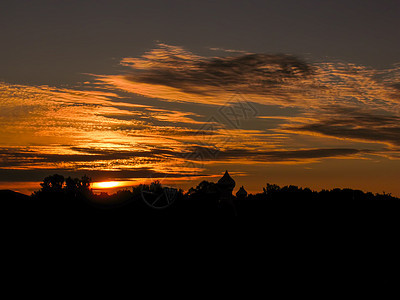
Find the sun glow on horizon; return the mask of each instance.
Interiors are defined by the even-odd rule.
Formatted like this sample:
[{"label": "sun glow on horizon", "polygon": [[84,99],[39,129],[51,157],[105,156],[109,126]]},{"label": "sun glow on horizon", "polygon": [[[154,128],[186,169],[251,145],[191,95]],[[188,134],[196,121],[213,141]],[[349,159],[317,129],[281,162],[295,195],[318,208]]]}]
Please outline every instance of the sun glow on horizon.
[{"label": "sun glow on horizon", "polygon": [[94,182],[93,184],[93,188],[98,189],[103,189],[119,187],[123,186],[123,184],[122,182],[114,181],[107,181],[105,182]]}]

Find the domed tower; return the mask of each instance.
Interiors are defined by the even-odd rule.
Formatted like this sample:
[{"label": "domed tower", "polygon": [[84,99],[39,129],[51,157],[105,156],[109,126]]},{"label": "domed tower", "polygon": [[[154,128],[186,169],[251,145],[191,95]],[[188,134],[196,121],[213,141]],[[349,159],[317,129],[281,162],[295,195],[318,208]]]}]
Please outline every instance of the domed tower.
[{"label": "domed tower", "polygon": [[242,200],[246,198],[248,193],[247,192],[244,188],[243,185],[238,191],[236,194],[237,199]]},{"label": "domed tower", "polygon": [[220,201],[231,201],[232,196],[232,192],[235,186],[235,182],[229,174],[227,170],[221,179],[220,178],[217,184],[219,192],[220,192]]}]

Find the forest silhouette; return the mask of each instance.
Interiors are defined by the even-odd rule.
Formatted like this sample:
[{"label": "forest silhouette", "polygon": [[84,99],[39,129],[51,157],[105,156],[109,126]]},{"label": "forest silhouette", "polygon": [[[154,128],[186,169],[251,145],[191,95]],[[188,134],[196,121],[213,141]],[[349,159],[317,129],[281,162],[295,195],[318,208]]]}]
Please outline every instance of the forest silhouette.
[{"label": "forest silhouette", "polygon": [[267,183],[262,192],[248,195],[243,186],[234,196],[231,193],[235,184],[227,172],[218,182],[202,181],[194,187],[185,192],[180,189],[165,187],[158,181],[148,184],[143,184],[109,194],[104,192],[95,193],[91,187],[91,179],[85,175],[81,178],[65,178],[61,175],[56,174],[46,177],[41,184],[41,188],[30,196],[26,196],[10,191],[0,191],[2,217],[35,220],[52,220],[56,222],[87,222],[91,220],[126,222],[133,220],[153,218],[186,218],[217,219],[222,217],[257,218],[265,220],[281,222],[285,220],[289,222],[314,222],[330,220],[336,222],[340,219],[397,219],[397,214],[400,203],[399,199],[387,193],[377,194],[350,189],[337,189],[316,191],[292,185],[281,187],[275,184]]}]

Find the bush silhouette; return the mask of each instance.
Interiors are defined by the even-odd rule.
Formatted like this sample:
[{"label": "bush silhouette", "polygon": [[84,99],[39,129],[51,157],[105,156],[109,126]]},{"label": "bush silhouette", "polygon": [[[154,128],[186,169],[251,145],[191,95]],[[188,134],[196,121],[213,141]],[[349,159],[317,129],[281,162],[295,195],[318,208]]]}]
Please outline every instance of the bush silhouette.
[{"label": "bush silhouette", "polygon": [[63,175],[55,174],[50,176],[45,177],[42,183],[40,183],[42,188],[38,191],[34,192],[32,195],[33,198],[41,200],[54,200],[79,199],[91,197],[93,194],[90,188],[91,180],[88,176],[84,175],[81,179],[68,177],[65,180]]}]

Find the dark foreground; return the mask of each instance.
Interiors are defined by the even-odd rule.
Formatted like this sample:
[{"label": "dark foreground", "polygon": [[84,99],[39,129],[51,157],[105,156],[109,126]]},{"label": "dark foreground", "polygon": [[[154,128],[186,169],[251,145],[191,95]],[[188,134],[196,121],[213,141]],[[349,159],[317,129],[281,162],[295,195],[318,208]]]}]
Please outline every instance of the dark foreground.
[{"label": "dark foreground", "polygon": [[0,218],[10,226],[14,224],[20,226],[31,226],[35,224],[60,225],[67,227],[91,225],[127,226],[137,223],[142,224],[160,222],[171,224],[175,222],[185,222],[203,224],[225,220],[253,222],[261,222],[271,228],[296,228],[300,227],[317,228],[321,225],[334,228],[349,225],[359,227],[376,225],[385,226],[398,226],[400,222],[400,200],[396,198],[383,199],[357,199],[353,196],[339,195],[331,195],[323,199],[308,198],[303,195],[299,197],[295,194],[283,195],[270,198],[251,196],[241,200],[234,198],[231,203],[222,203],[212,195],[198,195],[194,197],[177,197],[170,206],[163,208],[153,208],[140,195],[132,196],[128,191],[124,199],[107,203],[96,200],[83,198],[77,199],[65,199],[56,194],[51,195],[44,199],[37,199],[9,191],[0,191],[1,200],[0,205]]},{"label": "dark foreground", "polygon": [[[174,257],[184,258],[189,266],[202,257],[212,257],[218,261],[223,257],[241,258],[247,261],[256,253],[258,258],[263,257],[271,264],[288,264],[313,261],[318,265],[318,261],[341,263],[344,256],[349,261],[359,260],[362,265],[375,255],[376,249],[380,249],[379,259],[384,259],[388,251],[397,252],[400,204],[398,199],[386,200],[356,199],[346,197],[326,199],[308,199],[296,196],[274,199],[251,197],[234,201],[236,211],[219,204],[214,197],[185,197],[178,199],[166,209],[155,209],[146,204],[141,197],[134,197],[124,201],[106,205],[83,199],[62,199],[55,197],[41,200],[3,192],[0,209],[1,231],[1,238],[4,249],[10,249],[11,255],[25,257],[27,253],[38,253],[39,257],[53,257],[55,263],[72,257],[84,261],[96,257],[96,264],[100,266],[104,260],[117,261],[121,255],[126,260],[129,256],[137,262],[160,261],[175,263]],[[8,200],[3,197],[8,194]]]},{"label": "dark foreground", "polygon": [[[220,284],[222,274],[227,273],[240,279],[251,274],[260,279],[259,286],[264,287],[272,281],[263,277],[265,272],[286,288],[291,277],[300,286],[306,287],[312,279],[312,286],[322,286],[328,282],[334,284],[325,291],[336,290],[339,281],[354,282],[354,270],[369,276],[381,276],[380,266],[391,266],[397,254],[400,200],[357,199],[351,195],[321,199],[307,199],[303,195],[289,194],[284,197],[250,197],[234,202],[237,215],[230,208],[218,204],[216,197],[201,195],[180,198],[167,208],[158,210],[150,207],[140,196],[109,204],[95,202],[85,199],[62,199],[55,196],[40,200],[3,191],[0,209],[2,249],[9,249],[7,255],[3,254],[3,260],[10,262],[18,272],[34,261],[38,265],[32,269],[38,279],[43,278],[37,273],[47,264],[62,273],[72,268],[69,279],[83,276],[82,282],[87,282],[87,273],[80,271],[88,269],[107,282],[122,270],[130,282],[126,286],[132,287],[131,274],[136,274],[152,284],[170,279],[174,288],[180,286],[175,273],[188,278],[188,270],[206,277],[205,281],[214,276],[216,285]],[[59,282],[55,272],[51,271],[47,274]],[[15,268],[16,262],[23,261],[23,268]],[[291,287],[297,294],[299,289],[290,282]],[[336,277],[332,281],[324,273]],[[379,267],[376,273],[370,270]],[[307,281],[304,286],[300,280]]]}]

